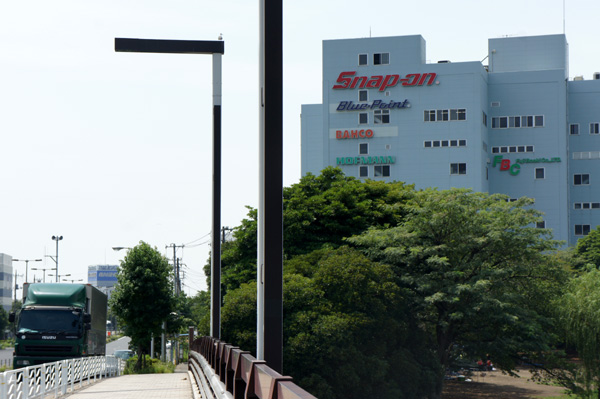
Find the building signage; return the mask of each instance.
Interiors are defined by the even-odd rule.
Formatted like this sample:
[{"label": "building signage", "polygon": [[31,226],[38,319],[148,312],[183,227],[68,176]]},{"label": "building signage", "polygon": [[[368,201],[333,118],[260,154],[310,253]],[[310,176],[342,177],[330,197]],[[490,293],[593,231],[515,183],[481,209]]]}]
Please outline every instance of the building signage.
[{"label": "building signage", "polygon": [[400,78],[400,74],[382,75],[374,75],[369,77],[365,76],[355,76],[357,71],[348,71],[344,72],[341,72],[336,81],[337,84],[333,86],[333,89],[376,88],[383,92],[389,87],[395,87],[399,82],[403,86],[421,86],[425,85],[429,86],[437,82],[435,80],[438,74],[434,73],[419,73],[407,74],[404,78]]},{"label": "building signage", "polygon": [[492,167],[496,167],[497,164],[500,164],[500,171],[509,171],[510,174],[514,176],[518,175],[520,171],[521,164],[532,163],[552,163],[561,162],[561,157],[545,158],[532,158],[516,159],[515,163],[511,165],[511,161],[508,159],[503,159],[504,156],[498,155],[494,157]]},{"label": "building signage", "polygon": [[397,102],[395,101],[384,102],[381,100],[375,100],[371,103],[366,103],[354,104],[353,101],[341,101],[336,109],[338,111],[355,111],[359,110],[380,109],[395,109],[410,108],[410,104],[407,98],[406,100]]},{"label": "building signage", "polygon": [[364,164],[362,165],[381,164],[395,164],[395,157],[389,156],[377,156],[361,157],[355,156],[357,157],[336,157],[336,165],[357,165]]},{"label": "building signage", "polygon": [[363,130],[365,129],[360,129],[362,130],[343,130],[345,131],[340,130],[336,130],[336,139],[349,139],[368,138],[372,138],[374,134],[373,130],[369,129]]}]

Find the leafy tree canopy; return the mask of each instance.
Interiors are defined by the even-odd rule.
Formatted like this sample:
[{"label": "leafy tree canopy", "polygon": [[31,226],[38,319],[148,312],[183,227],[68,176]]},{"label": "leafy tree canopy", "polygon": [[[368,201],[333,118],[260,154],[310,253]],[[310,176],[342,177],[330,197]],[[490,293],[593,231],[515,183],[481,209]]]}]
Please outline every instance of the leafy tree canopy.
[{"label": "leafy tree canopy", "polygon": [[584,263],[593,264],[596,268],[600,268],[600,230],[597,228],[584,237],[579,239],[576,245],[575,250],[576,254],[582,259]]},{"label": "leafy tree canopy", "polygon": [[[295,382],[319,398],[326,399],[342,398],[346,399],[372,397],[385,398],[407,398],[424,397],[437,382],[438,361],[427,347],[413,317],[403,291],[396,283],[396,278],[390,266],[371,261],[359,252],[347,247],[335,249],[320,249],[285,262],[284,283],[284,372],[294,376]],[[251,282],[227,293],[222,311],[223,340],[233,342],[246,350],[254,351],[256,343],[256,282]]]},{"label": "leafy tree canopy", "polygon": [[[171,269],[166,258],[148,244],[142,241],[129,251],[122,262],[117,275],[117,282],[110,301],[111,308],[118,318],[120,325],[124,327],[125,334],[131,337],[132,343],[139,348],[139,353],[143,354],[153,334],[157,337],[160,333],[162,324],[175,309],[172,284],[170,277]],[[138,366],[140,366],[143,356],[139,356]]]},{"label": "leafy tree canopy", "polygon": [[540,213],[530,207],[532,200],[523,197],[515,202],[507,202],[507,196],[476,193],[463,189],[440,191],[430,189],[415,194],[408,204],[408,214],[398,226],[385,229],[372,228],[367,232],[348,241],[358,246],[372,259],[390,265],[398,278],[400,286],[411,291],[410,299],[424,333],[429,336],[441,365],[447,367],[460,356],[483,357],[489,354],[496,365],[506,370],[513,370],[518,354],[547,351],[555,338],[550,332],[552,320],[546,301],[558,293],[565,275],[563,269],[546,254],[559,244],[551,239],[549,231],[535,228],[535,222],[540,220]]},{"label": "leafy tree canopy", "polygon": [[[339,168],[327,167],[318,177],[308,173],[296,184],[283,190],[284,256],[289,259],[297,255],[305,254],[324,247],[335,248],[344,244],[343,239],[362,232],[372,226],[384,227],[397,224],[405,212],[403,205],[413,194],[413,188],[400,182],[388,183],[368,180],[364,182],[352,177],[346,177]],[[257,210],[249,208],[248,218],[243,220],[233,233],[234,240],[226,243],[222,246],[221,267],[224,292],[256,279],[257,237]],[[210,263],[204,269],[207,279],[207,283],[210,287]]]},{"label": "leafy tree canopy", "polygon": [[600,296],[600,271],[594,268],[569,282],[566,294],[555,302],[560,321],[559,325],[564,329],[564,333],[568,342],[574,344],[583,365],[582,371],[577,375],[578,389],[572,389],[581,397],[589,398],[596,397],[593,392],[600,393]]}]

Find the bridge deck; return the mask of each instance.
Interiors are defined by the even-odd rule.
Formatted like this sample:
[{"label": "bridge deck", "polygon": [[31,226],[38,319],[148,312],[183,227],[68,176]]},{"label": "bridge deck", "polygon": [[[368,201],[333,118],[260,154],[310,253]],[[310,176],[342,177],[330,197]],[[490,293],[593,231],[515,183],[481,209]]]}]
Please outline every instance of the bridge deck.
[{"label": "bridge deck", "polygon": [[128,375],[106,379],[80,390],[76,390],[73,394],[69,395],[69,399],[193,399],[192,387],[190,381],[187,371],[187,363],[177,365],[176,372],[171,374],[156,374]]}]

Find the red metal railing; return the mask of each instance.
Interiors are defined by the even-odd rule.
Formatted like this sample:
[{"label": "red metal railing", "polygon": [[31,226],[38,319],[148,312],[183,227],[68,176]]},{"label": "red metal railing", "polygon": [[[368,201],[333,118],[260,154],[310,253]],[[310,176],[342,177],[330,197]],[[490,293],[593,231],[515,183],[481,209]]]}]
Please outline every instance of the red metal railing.
[{"label": "red metal railing", "polygon": [[[194,340],[190,345],[191,351],[196,352],[205,359],[226,389],[236,399],[317,399],[293,383],[291,377],[283,376],[268,367],[265,361],[258,360],[245,351],[224,342],[208,337],[204,337]],[[194,356],[190,356],[190,370],[193,362],[198,361]]]}]

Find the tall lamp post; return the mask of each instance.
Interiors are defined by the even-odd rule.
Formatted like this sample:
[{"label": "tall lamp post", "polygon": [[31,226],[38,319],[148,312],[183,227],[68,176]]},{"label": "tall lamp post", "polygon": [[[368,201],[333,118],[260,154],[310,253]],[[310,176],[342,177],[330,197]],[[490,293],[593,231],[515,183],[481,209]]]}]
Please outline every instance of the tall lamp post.
[{"label": "tall lamp post", "polygon": [[[57,280],[57,282],[59,282],[61,277],[67,277],[71,276],[70,272],[69,274],[60,275],[55,275],[58,277]],[[56,276],[54,275],[56,274],[48,274],[48,276]]]},{"label": "tall lamp post", "polygon": [[41,259],[12,259],[13,262],[25,262],[26,264],[26,270],[25,281],[27,284],[28,280],[28,264],[30,261],[33,262],[39,262],[43,260]]},{"label": "tall lamp post", "polygon": [[39,270],[43,271],[43,281],[45,284],[45,278],[47,269],[48,270],[53,270],[53,268],[32,268],[32,270]]},{"label": "tall lamp post", "polygon": [[213,209],[211,255],[211,336],[220,339],[220,322],[221,292],[220,288],[221,262],[220,252],[221,248],[220,236],[221,222],[221,99],[222,56],[224,52],[224,44],[223,40],[213,41],[179,40],[159,40],[147,39],[115,38],[115,52],[165,53],[194,54],[207,54],[212,55],[213,101],[213,186],[212,205]]},{"label": "tall lamp post", "polygon": [[59,241],[63,239],[63,236],[57,236],[51,236],[52,240],[56,241],[56,253],[55,257],[48,255],[47,256],[54,260],[56,267],[55,266],[56,274],[56,282],[59,282],[58,265],[58,245]]}]

